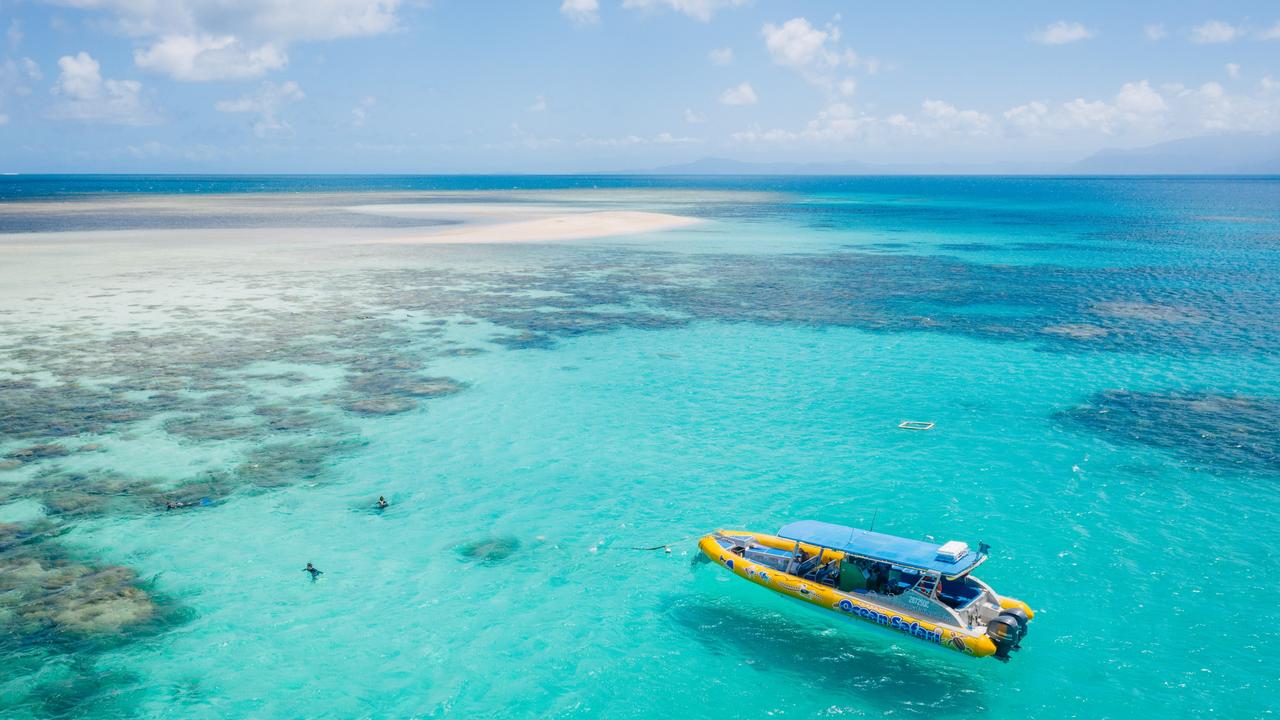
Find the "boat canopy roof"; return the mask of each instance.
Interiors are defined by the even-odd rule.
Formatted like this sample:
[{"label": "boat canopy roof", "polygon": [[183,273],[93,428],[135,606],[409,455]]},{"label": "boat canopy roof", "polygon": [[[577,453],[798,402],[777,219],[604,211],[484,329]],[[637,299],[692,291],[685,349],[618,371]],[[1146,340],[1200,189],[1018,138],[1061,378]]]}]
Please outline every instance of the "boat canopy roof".
[{"label": "boat canopy roof", "polygon": [[777,533],[781,537],[848,553],[859,556],[938,573],[953,578],[969,571],[985,560],[986,554],[970,551],[953,560],[947,556],[938,554],[941,545],[818,521],[806,520],[791,523],[781,528]]}]

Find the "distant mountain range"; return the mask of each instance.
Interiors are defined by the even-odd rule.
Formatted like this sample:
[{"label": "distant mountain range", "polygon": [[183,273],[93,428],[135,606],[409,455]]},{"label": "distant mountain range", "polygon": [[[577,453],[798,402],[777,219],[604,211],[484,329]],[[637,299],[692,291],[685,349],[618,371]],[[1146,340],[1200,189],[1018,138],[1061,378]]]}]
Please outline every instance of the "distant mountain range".
[{"label": "distant mountain range", "polygon": [[1171,141],[1142,148],[1126,150],[1103,150],[1072,165],[1072,172],[1087,174],[1280,174],[1280,134],[1265,135],[1234,135],[1204,136]]},{"label": "distant mountain range", "polygon": [[908,164],[886,164],[851,161],[822,163],[755,162],[709,157],[687,163],[663,166],[625,174],[685,175],[864,175],[887,174],[998,174],[1029,175],[1033,174],[1108,175],[1217,174],[1280,175],[1280,134],[1256,135],[1203,136],[1176,140],[1136,149],[1107,149],[1072,163]]}]

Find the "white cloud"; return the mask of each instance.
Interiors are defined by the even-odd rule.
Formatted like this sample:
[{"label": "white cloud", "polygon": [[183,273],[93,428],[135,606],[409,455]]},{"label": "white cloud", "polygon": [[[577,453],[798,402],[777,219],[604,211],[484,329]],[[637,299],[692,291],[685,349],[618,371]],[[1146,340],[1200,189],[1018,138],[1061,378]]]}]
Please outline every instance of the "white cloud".
[{"label": "white cloud", "polygon": [[376,103],[376,98],[372,96],[365,96],[352,110],[352,125],[355,127],[363,127],[368,117],[368,112]]},{"label": "white cloud", "polygon": [[828,26],[826,30],[815,28],[806,18],[798,17],[787,21],[780,26],[767,22],[762,30],[767,50],[775,63],[780,65],[801,68],[815,67],[833,67],[839,64],[841,59],[840,54],[826,45],[828,40],[839,40],[839,29]]},{"label": "white cloud", "polygon": [[725,90],[719,97],[719,102],[726,105],[736,106],[757,104],[758,97],[751,85],[747,81],[736,86]]},{"label": "white cloud", "polygon": [[1042,128],[1046,126],[1051,113],[1049,106],[1041,101],[1031,101],[1025,104],[1009,109],[1002,114],[1005,120],[1006,133],[1015,136],[1028,136],[1038,134]]},{"label": "white cloud", "polygon": [[1052,23],[1042,30],[1029,34],[1028,39],[1046,45],[1061,45],[1076,42],[1094,37],[1095,32],[1078,22],[1070,22],[1061,20]]},{"label": "white cloud", "polygon": [[683,115],[686,122],[690,124],[700,124],[706,122],[706,116],[689,108],[686,108]]},{"label": "white cloud", "polygon": [[1163,97],[1150,86],[1146,79],[1139,82],[1131,82],[1123,85],[1115,98],[1115,105],[1119,111],[1131,116],[1153,115],[1165,111],[1168,107]]},{"label": "white cloud", "polygon": [[1044,102],[1036,101],[1012,108],[1004,113],[1006,134],[1014,137],[1056,135],[1066,132],[1079,131],[1109,135],[1135,130],[1155,130],[1165,125],[1168,105],[1163,96],[1145,81],[1125,83],[1110,103],[1101,100],[1089,101],[1081,97],[1064,103],[1054,109]]},{"label": "white cloud", "polygon": [[753,129],[732,134],[731,139],[738,142],[759,143],[793,143],[802,141],[823,142],[838,142],[864,138],[880,121],[874,117],[859,113],[849,104],[842,102],[836,102],[829,105],[824,109],[800,131],[793,131],[777,128],[767,130]]},{"label": "white cloud", "polygon": [[8,123],[10,119],[7,114],[0,113],[0,126]]},{"label": "white cloud", "polygon": [[138,81],[103,79],[100,70],[100,64],[87,53],[82,51],[75,56],[62,56],[58,62],[60,74],[51,91],[58,99],[47,114],[54,119],[129,125],[146,125],[158,122],[158,117],[141,99],[141,85]]},{"label": "white cloud", "polygon": [[1157,41],[1164,39],[1167,35],[1167,31],[1163,23],[1157,23],[1144,26],[1144,33],[1148,40]]},{"label": "white cloud", "polygon": [[586,147],[626,147],[640,145],[668,145],[697,144],[703,142],[700,138],[676,136],[668,132],[663,132],[651,137],[644,137],[632,135],[610,138],[598,138],[590,137],[579,140],[576,144]]},{"label": "white cloud", "polygon": [[1243,29],[1221,21],[1213,20],[1192,28],[1191,37],[1192,42],[1200,44],[1212,44],[1232,42],[1243,34]]},{"label": "white cloud", "polygon": [[1233,79],[1239,79],[1241,67],[1238,63],[1228,63],[1224,66],[1229,77]]},{"label": "white cloud", "polygon": [[63,4],[109,12],[119,30],[131,36],[144,37],[177,33],[242,34],[249,37],[295,40],[322,40],[379,34],[394,28],[400,0],[164,0],[57,0]]},{"label": "white cloud", "polygon": [[1154,87],[1147,81],[1125,83],[1111,101],[1078,98],[1055,107],[1039,101],[1016,107],[1004,113],[1007,133],[1014,136],[1040,136],[1059,137],[1074,133],[1090,133],[1110,136],[1131,135],[1151,142],[1210,132],[1280,132],[1280,93],[1264,78],[1255,94],[1229,94],[1219,83],[1209,82],[1193,88],[1175,82]]},{"label": "white cloud", "polygon": [[1039,144],[1124,136],[1136,143],[1151,143],[1214,132],[1280,133],[1280,82],[1264,76],[1252,93],[1230,94],[1217,82],[1190,87],[1175,83],[1154,86],[1147,80],[1124,83],[1112,97],[1103,99],[1078,98],[1064,102],[1030,101],[997,115],[957,107],[948,102],[934,99],[925,100],[916,112],[878,116],[861,112],[845,101],[831,102],[800,130],[751,128],[730,135],[735,142],[786,144],[859,142],[862,147],[895,143],[906,147],[909,143],[958,137],[1013,142],[1029,137],[1040,138]]},{"label": "white cloud", "polygon": [[731,64],[734,58],[734,54],[732,49],[728,47],[714,49],[708,53],[708,57],[712,64],[719,66],[725,66]]},{"label": "white cloud", "polygon": [[290,124],[279,117],[279,113],[284,106],[302,100],[305,96],[296,82],[290,81],[278,84],[265,80],[256,91],[233,100],[226,100],[215,102],[215,110],[226,113],[255,113],[259,116],[252,126],[256,135],[262,137],[291,135],[293,130]]},{"label": "white cloud", "polygon": [[662,7],[682,13],[694,19],[704,22],[708,22],[716,11],[722,8],[743,6],[747,0],[624,0],[623,7],[627,9],[650,10]]},{"label": "white cloud", "polygon": [[875,138],[881,141],[896,139],[933,139],[950,136],[977,137],[989,134],[994,126],[993,119],[987,114],[974,110],[961,109],[946,101],[927,99],[921,103],[919,112],[913,116],[900,113],[881,118],[864,115],[856,117],[846,112],[847,117],[838,117],[832,114],[833,105],[827,109],[825,118],[821,113],[818,120],[825,121],[832,131],[843,127],[856,136]]},{"label": "white cloud", "polygon": [[1251,132],[1268,133],[1280,131],[1280,95],[1264,79],[1257,94],[1230,94],[1218,83],[1205,83],[1197,88],[1189,88],[1175,83],[1164,88],[1176,110],[1176,127],[1180,130],[1187,129],[1200,132]]},{"label": "white cloud", "polygon": [[159,72],[178,80],[191,81],[230,80],[258,77],[269,71],[282,68],[287,62],[286,54],[269,41],[256,48],[247,48],[234,36],[209,36],[170,35],[162,38],[145,50],[137,50],[134,54],[135,63],[138,67]]},{"label": "white cloud", "polygon": [[31,94],[30,83],[41,80],[43,76],[37,63],[29,57],[24,57],[17,61],[7,57],[0,65],[0,101],[6,96],[14,95],[23,96]]},{"label": "white cloud", "polygon": [[764,131],[758,127],[753,127],[746,130],[735,132],[730,135],[730,139],[734,142],[745,143],[791,143],[800,139],[801,134],[777,128]]},{"label": "white cloud", "polygon": [[921,104],[919,113],[912,116],[900,113],[879,117],[860,112],[848,102],[832,102],[798,132],[777,128],[766,130],[755,128],[731,134],[731,139],[737,142],[756,143],[837,143],[854,141],[876,144],[897,140],[902,141],[939,138],[946,136],[962,136],[975,137],[990,134],[996,124],[989,115],[973,110],[962,110],[945,101],[926,100]]},{"label": "white cloud", "polygon": [[24,37],[20,20],[15,18],[11,20],[6,33],[7,41],[11,48],[17,48],[21,43]]},{"label": "white cloud", "polygon": [[766,48],[775,64],[795,69],[808,82],[826,91],[830,99],[852,96],[857,88],[857,80],[849,75],[841,76],[842,72],[859,68],[872,75],[878,71],[879,63],[873,58],[862,59],[851,49],[840,47],[841,31],[833,22],[819,29],[801,16],[779,25],[767,23],[761,28]]},{"label": "white cloud", "polygon": [[598,12],[599,8],[598,0],[564,0],[560,8],[561,13],[575,22],[581,24],[590,24],[598,22],[599,18]]},{"label": "white cloud", "polygon": [[37,64],[30,58],[25,57],[18,61],[6,57],[0,64],[0,111],[6,111],[5,106],[9,98],[26,96],[31,94],[32,90],[31,83],[42,79],[42,74]]},{"label": "white cloud", "polygon": [[548,106],[544,96],[538,95],[528,109],[531,112],[545,112]]},{"label": "white cloud", "polygon": [[577,142],[578,145],[586,147],[623,147],[641,144],[647,141],[643,138],[636,135],[629,135],[615,138],[595,138],[591,137],[582,139]]},{"label": "white cloud", "polygon": [[137,65],[182,80],[194,81],[253,78],[286,65],[288,45],[294,42],[326,40],[380,34],[395,28],[399,0],[59,0],[63,4],[105,12],[113,17],[113,26],[122,33],[149,41],[149,46],[134,53]]},{"label": "white cloud", "polygon": [[947,102],[936,100],[925,100],[922,104],[922,115],[928,122],[920,124],[927,132],[940,134],[956,132],[964,134],[981,134],[986,132],[991,124],[991,118],[986,114],[973,110],[961,110]]},{"label": "white cloud", "polygon": [[1280,22],[1277,22],[1275,25],[1267,29],[1258,31],[1257,38],[1261,40],[1280,40]]},{"label": "white cloud", "polygon": [[675,136],[668,132],[661,132],[653,138],[653,142],[657,144],[695,144],[703,142],[700,138],[681,136]]}]

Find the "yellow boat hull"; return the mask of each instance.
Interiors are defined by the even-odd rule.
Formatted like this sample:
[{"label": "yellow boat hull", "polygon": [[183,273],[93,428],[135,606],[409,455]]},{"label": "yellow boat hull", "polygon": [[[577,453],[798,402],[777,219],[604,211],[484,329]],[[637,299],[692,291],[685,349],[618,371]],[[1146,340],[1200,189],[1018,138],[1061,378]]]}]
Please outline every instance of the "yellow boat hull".
[{"label": "yellow boat hull", "polygon": [[[715,535],[750,536],[759,544],[779,549],[792,550],[796,542],[771,535],[746,531],[722,531],[702,537],[699,543],[700,550],[712,561],[744,579],[778,593],[816,606],[840,615],[883,627],[971,657],[986,657],[996,654],[996,643],[984,633],[968,632],[910,615],[899,608],[883,606],[853,594],[845,593],[826,585],[809,581],[754,562],[724,549],[715,539]],[[800,542],[800,547],[810,556],[821,554],[823,563],[843,557],[841,552]],[[1001,606],[1022,608],[1030,617],[1034,614],[1026,604],[1017,600],[1001,597]]]}]

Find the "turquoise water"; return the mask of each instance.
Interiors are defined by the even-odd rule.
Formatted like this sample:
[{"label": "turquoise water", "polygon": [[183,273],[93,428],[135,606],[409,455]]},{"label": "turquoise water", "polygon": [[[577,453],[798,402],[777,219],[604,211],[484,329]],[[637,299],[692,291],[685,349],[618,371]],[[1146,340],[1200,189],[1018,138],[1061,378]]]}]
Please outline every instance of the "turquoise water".
[{"label": "turquoise water", "polygon": [[[706,218],[705,224],[651,236],[560,245],[414,246],[280,240],[243,209],[163,217],[76,203],[152,190],[149,179],[62,187],[47,177],[2,212],[0,298],[0,623],[0,708],[6,717],[862,717],[1265,717],[1277,706],[1276,496],[1280,472],[1280,181],[1269,179],[528,179],[328,179],[163,179],[162,192],[463,191],[524,193],[519,200],[677,211]],[[907,536],[989,542],[995,549],[980,577],[1039,611],[1023,650],[1008,664],[944,655],[920,643],[809,610],[695,561],[694,536],[720,526],[771,530],[801,517],[864,525],[876,516],[876,529]],[[339,235],[366,227],[315,195]],[[189,227],[251,228],[195,241],[179,233]],[[95,243],[39,231],[117,231]],[[928,433],[896,429],[903,419],[935,421]],[[22,208],[53,198],[73,203],[50,211]],[[325,572],[314,584],[300,571],[308,560]],[[632,550],[670,542],[672,554]]]}]

